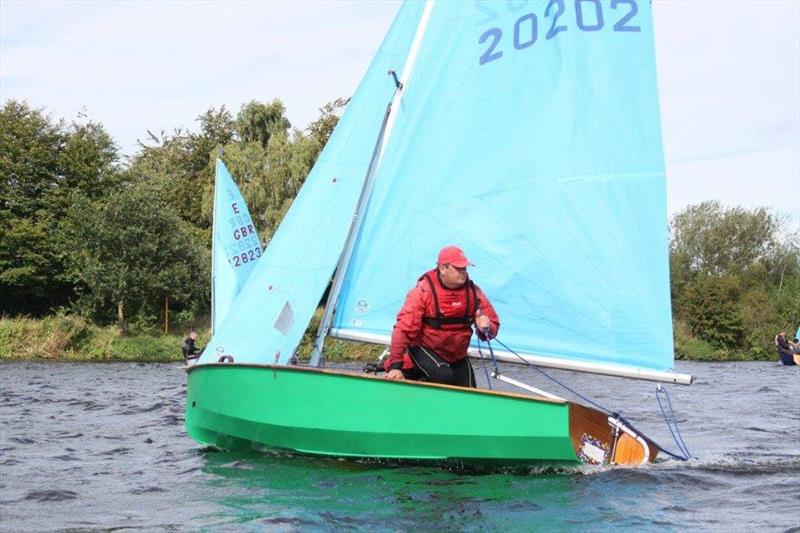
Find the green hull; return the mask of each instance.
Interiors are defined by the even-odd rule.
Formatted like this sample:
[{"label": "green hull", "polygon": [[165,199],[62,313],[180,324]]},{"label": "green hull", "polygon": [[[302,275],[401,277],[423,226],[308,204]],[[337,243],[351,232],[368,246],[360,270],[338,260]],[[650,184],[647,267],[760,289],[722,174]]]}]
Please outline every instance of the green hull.
[{"label": "green hull", "polygon": [[411,382],[396,382],[365,375],[293,367],[227,364],[193,366],[188,372],[186,427],[189,434],[200,443],[226,449],[246,447],[280,449],[314,455],[415,460],[439,460],[534,462],[540,461],[578,462],[570,437],[569,403],[535,399],[518,395]]}]

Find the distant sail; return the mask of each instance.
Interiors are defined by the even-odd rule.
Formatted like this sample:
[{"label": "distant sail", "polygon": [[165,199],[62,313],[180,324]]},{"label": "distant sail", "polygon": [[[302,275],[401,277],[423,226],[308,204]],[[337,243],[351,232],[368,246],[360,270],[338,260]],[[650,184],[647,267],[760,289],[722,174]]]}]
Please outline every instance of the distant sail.
[{"label": "distant sail", "polygon": [[217,158],[214,200],[214,213],[212,245],[212,332],[217,331],[229,313],[234,300],[249,277],[262,253],[260,241],[246,203],[232,177],[221,160]]},{"label": "distant sail", "polygon": [[446,244],[459,244],[476,266],[469,273],[495,304],[502,321],[499,338],[516,352],[546,357],[658,370],[670,369],[674,364],[669,286],[665,174],[660,125],[651,6],[649,2],[552,1],[526,3],[436,2],[386,149],[343,286],[334,321],[334,335],[354,339],[387,339],[407,291],[424,271],[433,267],[438,250]]},{"label": "distant sail", "polygon": [[234,304],[235,311],[213,336],[198,364],[215,362],[223,355],[231,355],[236,362],[275,363],[286,364],[299,343],[330,279],[341,254],[387,106],[394,92],[394,84],[386,71],[400,68],[408,53],[424,4],[409,2],[402,6],[370,67],[302,188]]}]

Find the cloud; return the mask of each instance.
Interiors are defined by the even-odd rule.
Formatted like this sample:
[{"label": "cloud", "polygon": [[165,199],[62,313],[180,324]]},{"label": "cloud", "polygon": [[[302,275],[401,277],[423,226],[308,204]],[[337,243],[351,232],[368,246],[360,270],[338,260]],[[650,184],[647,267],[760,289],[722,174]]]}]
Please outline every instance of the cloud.
[{"label": "cloud", "polygon": [[[149,130],[195,129],[195,118],[210,107],[225,105],[234,112],[247,101],[282,98],[293,125],[303,128],[318,116],[318,108],[336,97],[352,95],[388,28],[400,2],[285,1],[38,2],[0,1],[0,99],[27,99],[32,105],[46,107],[59,117],[73,118],[84,106],[90,118],[101,122],[129,155]],[[657,60],[670,211],[713,197],[732,205],[770,205],[791,215],[800,228],[800,97],[800,2],[786,1],[735,2],[669,0],[654,3]]]}]

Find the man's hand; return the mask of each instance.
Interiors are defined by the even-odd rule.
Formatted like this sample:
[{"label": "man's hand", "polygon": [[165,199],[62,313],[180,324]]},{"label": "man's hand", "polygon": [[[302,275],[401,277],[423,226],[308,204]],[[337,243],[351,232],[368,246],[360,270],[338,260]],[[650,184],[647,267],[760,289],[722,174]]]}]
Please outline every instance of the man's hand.
[{"label": "man's hand", "polygon": [[482,314],[478,314],[480,315],[476,316],[475,323],[480,331],[484,331],[490,328],[491,322],[488,316]]},{"label": "man's hand", "polygon": [[387,372],[384,377],[386,379],[394,380],[398,381],[403,380],[405,379],[403,374],[401,370],[397,369],[392,369]]}]

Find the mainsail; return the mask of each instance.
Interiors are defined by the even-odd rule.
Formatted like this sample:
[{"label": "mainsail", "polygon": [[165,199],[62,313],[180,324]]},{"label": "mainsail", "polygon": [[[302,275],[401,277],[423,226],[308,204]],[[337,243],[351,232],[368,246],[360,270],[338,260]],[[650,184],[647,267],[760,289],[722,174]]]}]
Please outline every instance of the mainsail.
[{"label": "mainsail", "polygon": [[402,6],[370,67],[302,188],[234,304],[235,310],[214,334],[197,364],[216,362],[222,355],[230,355],[238,362],[286,364],[297,346],[330,279],[345,242],[386,109],[396,88],[386,70],[402,65],[408,54],[424,5],[409,2]]},{"label": "mainsail", "polygon": [[214,197],[212,240],[212,273],[211,296],[212,332],[217,331],[230,311],[233,302],[253,270],[262,253],[260,241],[246,203],[228,170],[221,160],[217,158]]},{"label": "mainsail", "polygon": [[500,339],[513,351],[547,360],[663,371],[674,365],[669,291],[665,178],[660,126],[651,5],[644,1],[552,1],[548,2],[486,3],[439,2],[435,5],[395,122],[343,283],[332,335],[347,339],[388,342],[396,314],[407,292],[421,273],[433,266],[437,250],[450,243],[461,245],[476,266],[471,275],[492,300],[501,317]]}]

